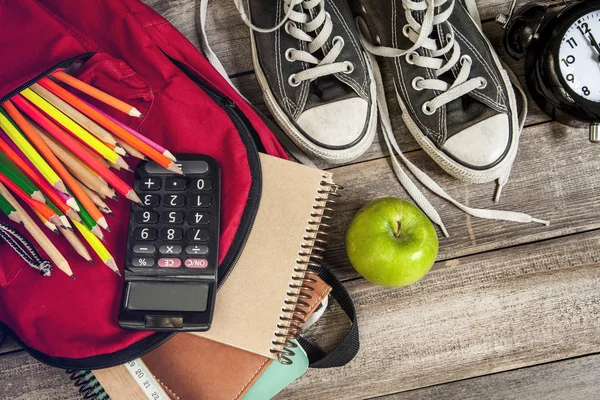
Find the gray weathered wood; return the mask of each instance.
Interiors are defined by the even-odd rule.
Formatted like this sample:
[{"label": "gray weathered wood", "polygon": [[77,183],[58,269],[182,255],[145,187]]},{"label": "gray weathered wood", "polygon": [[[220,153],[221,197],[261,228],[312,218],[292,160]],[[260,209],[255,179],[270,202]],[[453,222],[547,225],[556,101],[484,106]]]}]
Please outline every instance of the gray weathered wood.
[{"label": "gray weathered wood", "polygon": [[63,370],[47,366],[37,361],[24,352],[20,352],[7,355],[0,357],[0,399],[9,400],[81,400],[82,396],[71,382],[68,375]]},{"label": "gray weathered wood", "polygon": [[[282,394],[279,399],[354,399],[374,397],[592,353],[600,351],[600,251],[600,230],[476,255],[436,264],[435,269],[419,283],[406,288],[390,289],[376,287],[360,279],[347,285],[356,303],[361,331],[361,350],[356,358],[344,368],[325,370],[311,370]],[[329,344],[338,339],[345,329],[343,313],[335,306],[320,323],[316,335]]]},{"label": "gray weathered wood", "polygon": [[378,398],[382,400],[420,400],[433,399],[456,400],[535,400],[539,399],[550,400],[587,400],[600,398],[600,355],[594,355],[562,361],[470,379],[450,383]]},{"label": "gray weathered wood", "polygon": [[0,355],[18,350],[20,349],[20,347],[12,338],[8,337],[4,340],[0,346]]}]

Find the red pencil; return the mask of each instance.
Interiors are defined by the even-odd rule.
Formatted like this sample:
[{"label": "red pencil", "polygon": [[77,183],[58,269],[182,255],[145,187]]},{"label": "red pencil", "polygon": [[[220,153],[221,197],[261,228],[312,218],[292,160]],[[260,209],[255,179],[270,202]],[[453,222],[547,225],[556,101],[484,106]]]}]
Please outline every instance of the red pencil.
[{"label": "red pencil", "polygon": [[69,150],[82,160],[92,169],[108,182],[115,190],[130,200],[138,203],[142,203],[135,191],[118,177],[108,168],[96,159],[90,155],[89,151],[85,148],[75,139],[45,116],[43,113],[19,95],[15,95],[12,99],[13,103],[16,105],[26,114],[46,131],[64,145]]},{"label": "red pencil", "polygon": [[29,196],[20,188],[12,181],[7,177],[4,174],[0,173],[0,182],[10,189],[16,196],[20,198],[26,203],[35,211],[42,215],[45,219],[58,226],[65,227],[57,214],[45,204],[36,201]]}]

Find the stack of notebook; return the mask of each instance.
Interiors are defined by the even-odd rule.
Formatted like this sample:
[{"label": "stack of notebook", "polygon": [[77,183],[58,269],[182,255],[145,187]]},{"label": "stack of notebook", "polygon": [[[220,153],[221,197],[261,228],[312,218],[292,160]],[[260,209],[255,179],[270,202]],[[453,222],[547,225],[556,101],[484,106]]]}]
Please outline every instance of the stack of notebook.
[{"label": "stack of notebook", "polygon": [[210,331],[201,333],[180,333],[159,348],[128,365],[93,372],[113,400],[150,398],[155,399],[259,399],[270,398],[302,374],[308,368],[308,358],[294,340],[304,323],[328,295],[331,288],[317,276],[306,272],[308,266],[315,262],[312,251],[322,245],[317,238],[323,213],[327,208],[328,197],[337,190],[329,173],[261,154],[263,174],[263,193],[256,220],[243,253],[229,277],[218,293],[213,323]]}]

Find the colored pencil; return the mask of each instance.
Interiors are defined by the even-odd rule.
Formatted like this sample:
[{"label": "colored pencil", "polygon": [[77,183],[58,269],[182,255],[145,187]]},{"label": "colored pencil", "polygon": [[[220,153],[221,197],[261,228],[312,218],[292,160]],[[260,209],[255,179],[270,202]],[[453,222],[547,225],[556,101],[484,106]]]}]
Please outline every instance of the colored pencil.
[{"label": "colored pencil", "polygon": [[69,276],[74,279],[74,276],[69,264],[63,256],[20,205],[4,185],[0,184],[0,194],[21,214],[23,225],[40,247],[45,251],[48,256],[59,269]]},{"label": "colored pencil", "polygon": [[108,214],[113,214],[111,210],[108,206],[97,193],[90,189],[86,186],[82,184],[82,188],[98,208],[101,212]]},{"label": "colored pencil", "polygon": [[101,102],[106,104],[131,116],[142,118],[145,117],[134,107],[80,80],[62,71],[55,71],[52,75],[53,77]]},{"label": "colored pencil", "polygon": [[45,113],[65,129],[68,134],[76,137],[82,142],[86,144],[90,149],[99,154],[110,162],[119,165],[123,165],[123,169],[127,165],[120,155],[113,151],[105,144],[76,123],[51,104],[30,89],[24,89],[20,95],[15,95],[12,100],[22,111],[29,115],[30,113],[30,108],[25,106],[25,99],[30,101],[29,105],[33,104],[37,108]]},{"label": "colored pencil", "polygon": [[51,223],[47,219],[37,212],[38,211],[33,210],[35,214],[42,224],[49,230],[55,234],[59,234],[59,231],[55,224]]},{"label": "colored pencil", "polygon": [[146,160],[146,159],[145,155],[140,152],[122,140],[122,139],[118,138],[119,139],[116,139],[117,143],[131,156],[142,160]]},{"label": "colored pencil", "polygon": [[20,212],[17,211],[8,200],[6,200],[0,193],[0,211],[6,215],[9,219],[16,223],[23,225],[23,221]]},{"label": "colored pencil", "polygon": [[81,211],[80,214],[83,224],[96,236],[101,240],[105,242],[105,238],[100,227],[98,226],[94,220],[90,215],[85,208],[81,207]]},{"label": "colored pencil", "polygon": [[[31,162],[50,184],[60,191],[64,192],[66,189],[63,183],[54,171],[26,139],[18,127],[6,113],[4,109],[0,109],[0,127],[21,150],[23,153]],[[5,103],[2,108],[6,107]]]},{"label": "colored pencil", "polygon": [[76,155],[81,159],[86,160],[89,167],[101,176],[116,190],[130,200],[139,203],[141,202],[135,191],[119,178],[104,165],[94,158],[86,155],[90,152],[76,140],[55,124],[37,109],[23,99],[18,99],[16,95],[12,101],[27,114],[42,128],[64,145],[70,151]]},{"label": "colored pencil", "polygon": [[45,203],[45,199],[43,193],[28,179],[14,170],[10,165],[15,166],[3,153],[0,153],[0,171],[4,174],[15,183],[22,189],[33,199],[42,203]]},{"label": "colored pencil", "polygon": [[82,127],[94,135],[100,140],[108,144],[116,145],[117,143],[114,137],[107,131],[85,115],[47,89],[43,87],[38,83],[36,83],[30,86],[32,90]]},{"label": "colored pencil", "polygon": [[114,272],[118,275],[121,276],[117,266],[112,255],[108,251],[102,242],[93,234],[90,231],[87,227],[79,223],[74,221],[74,224],[81,234],[101,260]]},{"label": "colored pencil", "polygon": [[[51,201],[47,199],[46,198],[48,207],[57,214],[64,227],[72,230],[72,227],[69,221],[57,206],[56,204],[55,204]],[[74,210],[71,210],[71,215],[75,216],[78,218],[80,217],[76,214]]]},{"label": "colored pencil", "polygon": [[143,141],[135,135],[120,126],[85,103],[80,99],[59,86],[55,83],[49,80],[43,80],[39,83],[61,98],[111,132],[115,136],[121,139],[125,142],[165,168],[182,175],[183,173],[173,160],[170,159]]},{"label": "colored pencil", "polygon": [[[93,263],[92,257],[85,246],[73,231],[68,229],[60,228],[59,230],[75,251],[78,254],[84,259],[90,263],[94,264]],[[72,223],[78,223],[76,220]]]},{"label": "colored pencil", "polygon": [[32,199],[20,188],[5,175],[0,172],[0,182],[5,186],[9,188],[18,197],[24,201],[28,205],[49,221],[56,225],[63,225],[57,214],[47,205]]},{"label": "colored pencil", "polygon": [[173,154],[171,152],[155,142],[148,138],[144,135],[109,115],[105,113],[101,110],[88,103],[81,99],[81,101],[91,107],[114,123],[116,124],[141,140],[161,153],[166,157],[173,161],[177,161]]}]

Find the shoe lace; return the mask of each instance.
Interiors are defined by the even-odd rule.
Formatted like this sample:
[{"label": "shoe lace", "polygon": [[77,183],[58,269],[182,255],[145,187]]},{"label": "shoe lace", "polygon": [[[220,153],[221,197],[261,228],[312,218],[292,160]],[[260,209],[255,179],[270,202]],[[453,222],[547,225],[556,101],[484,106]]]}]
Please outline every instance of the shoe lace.
[{"label": "shoe lace", "polygon": [[[403,35],[409,39],[414,45],[407,49],[398,49],[393,47],[375,46],[362,35],[361,40],[365,49],[376,56],[387,57],[405,57],[407,63],[433,70],[435,78],[416,77],[411,84],[417,90],[431,90],[441,92],[435,98],[423,104],[423,112],[432,115],[441,107],[475,90],[484,88],[488,84],[484,77],[470,77],[473,62],[470,56],[461,54],[460,44],[455,39],[454,29],[450,24],[446,25],[449,32],[445,35],[446,45],[439,40],[431,37],[438,25],[445,24],[454,10],[455,0],[402,0],[407,22],[402,31]],[[459,72],[451,84],[439,78],[453,69],[458,64],[460,64]],[[425,12],[421,23],[414,17],[413,12]],[[422,48],[428,50],[430,55],[419,55],[418,50]],[[444,10],[440,11],[445,4],[450,3]]]},{"label": "shoe lace", "polygon": [[[391,157],[393,170],[400,183],[415,202],[432,221],[439,226],[443,234],[448,238],[449,235],[438,212],[407,174],[401,163],[402,162],[416,179],[424,186],[432,192],[451,203],[467,214],[480,218],[525,223],[535,222],[549,226],[549,221],[534,218],[524,213],[499,210],[479,209],[466,206],[454,199],[431,178],[408,160],[401,150],[394,135],[385,96],[385,89],[375,55],[386,57],[410,56],[415,65],[436,70],[436,78],[452,69],[461,58],[461,69],[452,85],[438,79],[424,79],[416,81],[422,89],[440,90],[442,94],[428,102],[429,111],[434,110],[476,89],[483,84],[480,78],[469,79],[472,64],[470,58],[460,56],[460,47],[454,40],[454,30],[447,35],[447,44],[439,50],[435,41],[429,38],[435,26],[447,21],[454,7],[454,0],[444,12],[435,15],[435,7],[445,4],[448,0],[430,0],[420,1],[402,0],[407,14],[408,28],[402,29],[414,44],[410,49],[404,50],[372,45],[365,39],[366,23],[360,18],[356,18],[362,43],[367,51],[373,68],[376,85],[377,102],[380,113],[380,121],[385,142]],[[412,11],[425,11],[423,23],[419,24],[412,16]],[[423,46],[431,51],[431,57],[420,56],[415,51]],[[508,173],[499,178],[500,188],[505,184],[508,177]],[[452,54],[446,63],[437,57],[444,57],[452,49]],[[497,192],[495,201],[498,201],[500,192]]]},{"label": "shoe lace", "polygon": [[[306,50],[290,48],[285,51],[285,58],[292,63],[297,61],[307,63],[310,67],[289,76],[288,82],[293,86],[298,86],[305,81],[312,81],[319,78],[339,73],[351,73],[354,69],[354,65],[349,61],[337,61],[345,44],[343,38],[338,35],[331,40],[331,46],[328,51],[326,46],[329,42],[333,29],[333,24],[330,14],[325,11],[325,0],[282,0],[284,5],[285,16],[276,26],[269,28],[262,28],[253,24],[248,17],[241,0],[234,0],[242,19],[252,30],[262,33],[270,33],[284,27],[286,33],[298,40],[306,43]],[[316,56],[323,54],[322,59]]]}]

